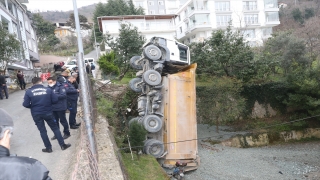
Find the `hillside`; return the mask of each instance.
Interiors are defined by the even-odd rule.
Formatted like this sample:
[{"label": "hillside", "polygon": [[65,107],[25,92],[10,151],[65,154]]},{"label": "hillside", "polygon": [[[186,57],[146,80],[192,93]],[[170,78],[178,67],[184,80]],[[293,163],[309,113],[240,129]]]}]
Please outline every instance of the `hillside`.
[{"label": "hillside", "polygon": [[[45,12],[40,12],[44,19],[51,22],[65,22],[69,19],[69,15],[74,12],[72,11],[49,11]],[[79,14],[83,15],[87,18],[89,22],[93,22],[92,17],[93,19],[93,13],[95,9],[96,4],[92,4],[92,5],[82,7],[77,10],[79,10]]]}]

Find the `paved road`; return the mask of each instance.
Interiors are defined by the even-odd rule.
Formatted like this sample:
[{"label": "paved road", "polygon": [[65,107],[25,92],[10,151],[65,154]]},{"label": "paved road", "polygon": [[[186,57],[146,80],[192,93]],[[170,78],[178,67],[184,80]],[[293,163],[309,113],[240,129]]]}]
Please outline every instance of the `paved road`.
[{"label": "paved road", "polygon": [[[14,121],[14,133],[11,140],[11,152],[20,156],[24,156],[31,157],[37,159],[43,163],[50,171],[49,175],[55,180],[65,179],[65,175],[70,174],[64,170],[68,169],[70,160],[74,153],[75,149],[76,140],[78,135],[78,130],[71,130],[71,137],[64,142],[68,143],[72,143],[72,147],[64,151],[61,150],[59,145],[56,140],[52,142],[53,153],[43,153],[42,150],[44,147],[40,134],[30,114],[30,110],[23,107],[22,103],[25,92],[23,90],[10,94],[9,99],[5,99],[0,101],[0,108],[4,109],[13,117]],[[53,137],[53,133],[47,125],[47,129],[49,138]]]}]

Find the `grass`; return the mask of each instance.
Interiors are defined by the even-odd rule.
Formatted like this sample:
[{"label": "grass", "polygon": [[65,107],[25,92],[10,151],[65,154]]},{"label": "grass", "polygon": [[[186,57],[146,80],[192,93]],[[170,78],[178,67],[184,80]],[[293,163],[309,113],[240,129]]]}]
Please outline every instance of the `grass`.
[{"label": "grass", "polygon": [[112,83],[117,84],[127,84],[125,85],[129,84],[129,81],[133,78],[131,77],[125,77],[121,79],[121,81],[114,79],[116,80],[112,80]]},{"label": "grass", "polygon": [[169,180],[169,178],[154,157],[147,155],[141,155],[139,161],[136,154],[133,154],[134,160],[132,160],[131,155],[130,153],[122,153],[122,159],[128,174],[130,180]]}]

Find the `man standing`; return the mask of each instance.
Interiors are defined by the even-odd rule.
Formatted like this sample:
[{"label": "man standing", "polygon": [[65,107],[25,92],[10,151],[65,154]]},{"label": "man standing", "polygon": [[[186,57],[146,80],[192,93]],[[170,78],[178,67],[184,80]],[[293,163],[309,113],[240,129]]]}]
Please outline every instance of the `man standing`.
[{"label": "man standing", "polygon": [[68,76],[68,72],[64,71],[58,76],[57,81],[62,84],[67,83]]},{"label": "man standing", "polygon": [[[59,129],[60,129],[59,124],[59,122],[63,125],[64,129],[64,131],[63,129],[64,134],[63,138],[66,139],[70,137],[71,135],[70,136],[69,126],[67,121],[65,112],[67,109],[67,99],[66,90],[63,85],[58,82],[56,82],[56,79],[52,77],[50,77],[47,79],[49,88],[58,96],[58,101],[57,103],[52,105],[53,113],[54,116]],[[51,140],[55,140],[56,138],[55,136],[51,138]]]},{"label": "man standing", "polygon": [[68,108],[70,112],[69,117],[69,124],[71,129],[75,129],[79,128],[80,124],[79,122],[77,125],[76,120],[77,108],[78,94],[79,90],[75,89],[75,87],[71,84],[77,79],[73,76],[71,76],[68,78],[68,82],[64,85],[66,89],[67,93],[67,100]]},{"label": "man standing", "polygon": [[49,172],[45,166],[42,163],[35,159],[27,157],[10,156],[10,139],[13,133],[13,120],[7,112],[0,108],[0,167],[0,180],[19,180],[23,179],[28,180],[50,180],[52,179],[48,176]]},{"label": "man standing", "polygon": [[95,66],[92,62],[91,65],[91,72],[93,76],[94,79],[95,77]]},{"label": "man standing", "polygon": [[17,79],[18,79],[21,90],[25,89],[26,88],[26,84],[24,78],[24,76],[21,71],[18,71],[17,75]]},{"label": "man standing", "polygon": [[0,99],[3,99],[3,96],[2,91],[6,92],[5,93],[6,98],[7,100],[9,96],[8,93],[8,89],[6,83],[6,79],[4,79],[8,77],[9,76],[4,76],[4,74],[2,71],[0,74]]},{"label": "man standing", "polygon": [[52,110],[52,104],[57,103],[59,98],[54,94],[50,88],[47,88],[42,85],[41,78],[35,77],[32,80],[33,86],[26,91],[24,98],[23,106],[31,109],[31,114],[37,127],[40,132],[41,137],[44,143],[45,147],[42,152],[52,153],[52,146],[50,142],[48,137],[47,132],[44,121],[46,121],[49,126],[58,140],[60,146],[62,150],[69,148],[72,144],[65,144],[64,140],[58,127],[53,117]]}]

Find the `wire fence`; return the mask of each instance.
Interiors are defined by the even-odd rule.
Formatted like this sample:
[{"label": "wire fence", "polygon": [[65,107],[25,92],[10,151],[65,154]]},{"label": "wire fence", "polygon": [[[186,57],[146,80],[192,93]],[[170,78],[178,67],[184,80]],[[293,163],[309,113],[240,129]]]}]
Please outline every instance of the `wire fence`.
[{"label": "wire fence", "polygon": [[[97,120],[97,111],[96,100],[93,89],[92,82],[89,75],[85,80],[86,95],[89,102],[89,114],[90,120],[92,124],[92,129],[88,129],[84,121],[84,114],[83,105],[78,109],[77,118],[80,119],[82,123],[80,129],[80,140],[78,148],[77,146],[76,158],[76,162],[73,170],[71,180],[100,180],[100,175],[98,167],[98,155],[91,151],[91,145],[88,138],[88,132],[95,131],[95,124]],[[83,104],[83,98],[80,92],[80,103]],[[81,88],[80,91],[84,91]],[[96,146],[96,144],[93,145]]]}]

